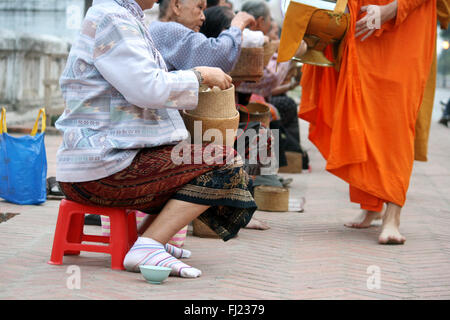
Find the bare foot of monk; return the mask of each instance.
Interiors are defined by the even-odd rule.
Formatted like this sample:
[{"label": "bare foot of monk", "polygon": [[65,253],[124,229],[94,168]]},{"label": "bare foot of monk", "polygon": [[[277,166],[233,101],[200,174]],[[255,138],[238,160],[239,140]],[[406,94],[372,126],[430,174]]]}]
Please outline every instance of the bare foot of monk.
[{"label": "bare foot of monk", "polygon": [[365,228],[369,228],[374,220],[377,220],[382,219],[382,213],[373,211],[363,210],[359,216],[352,222],[346,223],[345,226],[351,228],[355,228],[360,229]]},{"label": "bare foot of monk", "polygon": [[381,233],[379,237],[379,244],[403,244],[406,240],[406,238],[400,234],[399,228],[400,224],[400,219],[401,207],[392,203],[388,203],[383,219],[382,229]]},{"label": "bare foot of monk", "polygon": [[265,230],[270,229],[270,227],[266,224],[258,220],[253,218],[253,219],[249,220],[251,221],[244,227],[247,229]]}]

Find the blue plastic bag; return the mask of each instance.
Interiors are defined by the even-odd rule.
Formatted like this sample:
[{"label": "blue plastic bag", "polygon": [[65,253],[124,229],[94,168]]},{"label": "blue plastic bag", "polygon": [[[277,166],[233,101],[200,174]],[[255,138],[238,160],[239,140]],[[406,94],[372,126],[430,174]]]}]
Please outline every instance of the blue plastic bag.
[{"label": "blue plastic bag", "polygon": [[[6,111],[2,107],[0,122],[0,197],[9,202],[23,205],[30,204],[37,204],[45,202],[47,194],[46,188],[47,162],[44,139],[45,133],[45,124],[46,118],[44,109],[40,109],[38,117],[30,134],[25,136],[17,137],[13,137],[7,133],[6,120]],[[42,120],[41,133],[37,134],[38,124],[42,114]]]}]

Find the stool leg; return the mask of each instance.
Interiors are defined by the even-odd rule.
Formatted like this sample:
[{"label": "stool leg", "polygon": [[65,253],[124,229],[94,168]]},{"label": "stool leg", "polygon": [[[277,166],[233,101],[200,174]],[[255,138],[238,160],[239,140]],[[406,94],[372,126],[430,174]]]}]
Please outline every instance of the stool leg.
[{"label": "stool leg", "polygon": [[[82,241],[83,232],[84,224],[84,213],[72,213],[69,228],[67,235],[67,241],[70,243],[81,243]],[[64,252],[64,255],[79,255],[81,251],[72,251],[68,250]]]},{"label": "stool leg", "polygon": [[128,228],[127,224],[128,220],[127,215],[124,210],[122,211],[115,212],[110,215],[110,228],[111,236],[110,240],[111,250],[111,268],[117,270],[125,270],[123,265],[123,261],[129,249],[128,238]]},{"label": "stool leg", "polygon": [[60,205],[59,210],[57,221],[55,229],[54,238],[51,256],[50,260],[47,262],[50,264],[57,265],[61,265],[63,262],[65,239],[66,233],[69,227],[70,221],[69,217],[65,213],[64,215],[65,209],[65,201],[63,200]]},{"label": "stool leg", "polygon": [[134,211],[128,214],[128,243],[129,249],[133,246],[137,239],[137,229],[136,214]]}]

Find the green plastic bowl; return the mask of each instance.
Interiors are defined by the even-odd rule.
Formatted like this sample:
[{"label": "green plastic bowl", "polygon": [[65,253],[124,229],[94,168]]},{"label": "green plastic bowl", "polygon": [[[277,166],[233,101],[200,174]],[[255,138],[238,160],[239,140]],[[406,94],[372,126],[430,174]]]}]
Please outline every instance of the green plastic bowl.
[{"label": "green plastic bowl", "polygon": [[139,266],[141,273],[146,280],[148,282],[154,284],[161,284],[169,275],[171,271],[171,268],[165,267],[154,266],[146,265],[142,265],[140,266]]}]

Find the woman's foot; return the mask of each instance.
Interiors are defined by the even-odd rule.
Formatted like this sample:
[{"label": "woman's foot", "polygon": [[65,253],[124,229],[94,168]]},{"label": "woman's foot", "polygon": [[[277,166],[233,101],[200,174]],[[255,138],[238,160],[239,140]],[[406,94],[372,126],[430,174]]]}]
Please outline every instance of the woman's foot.
[{"label": "woman's foot", "polygon": [[382,219],[383,216],[381,212],[363,210],[362,212],[355,221],[351,222],[345,224],[346,227],[353,228],[361,229],[364,228],[369,228],[371,225],[373,221]]},{"label": "woman's foot", "polygon": [[258,220],[254,218],[252,218],[248,224],[244,227],[247,229],[265,230],[270,229],[270,227],[266,224],[265,223]]},{"label": "woman's foot", "polygon": [[139,265],[147,265],[169,267],[172,269],[170,275],[188,278],[195,278],[201,276],[201,271],[188,265],[183,263],[167,252],[164,245],[152,239],[143,237],[139,237],[133,246],[126,255],[124,261],[124,266],[127,271],[135,272],[139,272]]},{"label": "woman's foot", "polygon": [[388,203],[383,219],[382,230],[378,240],[380,244],[404,244],[406,238],[399,232],[401,207],[392,203]]}]

